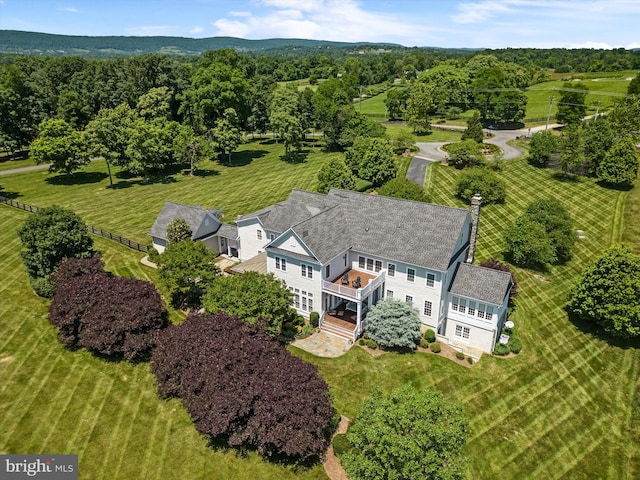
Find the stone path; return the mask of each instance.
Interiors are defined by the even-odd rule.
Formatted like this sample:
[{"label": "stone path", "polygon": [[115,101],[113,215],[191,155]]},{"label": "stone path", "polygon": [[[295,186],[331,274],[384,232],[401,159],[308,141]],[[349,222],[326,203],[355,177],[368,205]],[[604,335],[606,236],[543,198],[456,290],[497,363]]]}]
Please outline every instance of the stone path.
[{"label": "stone path", "polygon": [[[332,444],[330,445],[324,463],[323,461],[323,466],[328,477],[332,480],[348,480],[348,478],[345,471],[341,465],[339,460],[334,453]],[[339,425],[334,435],[346,433],[350,422],[347,417],[341,416]]]},{"label": "stone path", "polygon": [[297,347],[319,357],[331,357],[331,358],[340,356],[347,352],[352,346],[349,342],[349,340],[329,334],[323,331],[318,331],[306,338],[293,341],[292,345]]}]

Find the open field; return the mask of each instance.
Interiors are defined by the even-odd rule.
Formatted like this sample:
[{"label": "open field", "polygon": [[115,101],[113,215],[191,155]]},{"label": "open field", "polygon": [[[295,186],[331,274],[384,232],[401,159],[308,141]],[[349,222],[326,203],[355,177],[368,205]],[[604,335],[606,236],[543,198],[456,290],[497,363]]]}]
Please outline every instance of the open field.
[{"label": "open field", "polygon": [[[287,478],[326,479],[323,469],[318,466],[310,470],[295,472],[290,468],[265,462],[255,452],[244,455],[209,448],[193,427],[190,419],[177,400],[164,401],[157,398],[153,379],[148,364],[132,365],[125,362],[106,362],[84,351],[69,351],[57,343],[55,331],[46,321],[46,303],[30,292],[20,258],[16,229],[29,214],[0,205],[0,269],[3,273],[0,285],[0,328],[3,334],[0,344],[0,453],[79,453],[79,478],[88,480],[113,479],[213,479],[254,478],[278,480]],[[97,239],[97,248],[102,251],[110,269],[118,274],[149,278],[155,272],[139,264],[136,253],[107,241]]]},{"label": "open field", "polygon": [[74,209],[88,223],[143,243],[151,243],[147,234],[166,200],[193,205],[198,204],[206,208],[215,208],[223,212],[227,221],[234,221],[238,214],[246,214],[287,198],[292,188],[315,190],[317,181],[317,173],[322,164],[332,158],[343,154],[327,154],[317,149],[309,150],[300,163],[292,163],[279,159],[285,148],[281,145],[273,144],[271,140],[264,142],[256,139],[240,147],[240,151],[233,155],[233,166],[224,166],[212,161],[204,162],[199,176],[193,177],[180,172],[143,185],[141,178],[114,178],[114,188],[108,188],[108,179],[104,162],[100,161],[93,162],[82,171],[75,174],[72,185],[62,177],[48,174],[45,170],[2,177],[0,182],[5,196],[12,196],[20,201],[41,207],[56,204]]},{"label": "open field", "polygon": [[[608,341],[586,326],[570,323],[563,308],[567,292],[586,264],[622,237],[624,200],[638,194],[604,189],[588,178],[560,182],[549,170],[533,168],[522,159],[504,162],[502,176],[508,183],[506,204],[482,207],[477,261],[502,254],[502,233],[533,199],[555,196],[563,201],[587,237],[576,246],[573,261],[541,273],[517,268],[520,295],[514,321],[525,348],[519,356],[507,360],[485,356],[474,368],[467,368],[433,354],[387,354],[374,358],[357,346],[338,359],[319,359],[291,347],[296,354],[318,365],[329,384],[339,412],[353,418],[360,403],[377,385],[387,391],[404,382],[437,388],[463,403],[472,421],[467,453],[470,459],[470,479],[501,478],[553,479],[567,478],[632,479],[640,464],[629,437],[631,407],[639,366],[637,348]],[[0,342],[0,432],[0,451],[11,453],[41,452],[80,453],[81,478],[295,478],[325,478],[321,468],[299,472],[264,462],[253,454],[239,458],[236,454],[208,449],[177,401],[158,401],[148,366],[104,362],[83,351],[69,352],[56,343],[54,330],[46,322],[46,303],[31,295],[22,267],[15,230],[28,214],[0,205],[0,297],[0,327],[5,334]],[[90,222],[142,240],[165,199],[214,206],[242,214],[286,197],[290,188],[313,188],[317,169],[328,155],[313,151],[302,164],[288,164],[277,158],[283,147],[254,143],[242,147],[254,151],[259,148],[268,152],[241,167],[221,167],[212,163],[204,168],[220,173],[192,179],[177,173],[172,182],[141,185],[137,178],[118,189],[106,189],[106,178],[78,185],[48,184],[44,173],[3,177],[4,189],[21,194],[19,200],[41,205],[55,202],[72,207]],[[138,264],[138,254],[104,240],[96,240],[112,272],[153,279],[155,272]],[[434,164],[429,170],[430,192],[437,203],[465,206],[452,196],[459,170]],[[105,170],[97,161],[86,179],[91,180]]]},{"label": "open field", "polygon": [[628,194],[625,206],[624,215],[624,228],[622,241],[633,249],[636,254],[640,254],[640,222],[637,220],[640,219],[640,180],[636,180],[635,186]]}]

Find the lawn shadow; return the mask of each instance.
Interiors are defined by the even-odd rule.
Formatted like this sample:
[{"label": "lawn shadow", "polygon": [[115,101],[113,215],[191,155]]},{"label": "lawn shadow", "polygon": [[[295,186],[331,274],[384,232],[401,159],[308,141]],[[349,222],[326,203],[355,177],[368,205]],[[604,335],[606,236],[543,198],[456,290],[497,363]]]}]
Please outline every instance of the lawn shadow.
[{"label": "lawn shadow", "polygon": [[292,164],[298,164],[306,162],[310,152],[307,148],[306,150],[293,151],[288,153],[289,154],[281,155],[279,158],[287,163]]},{"label": "lawn shadow", "polygon": [[640,338],[630,339],[616,337],[604,331],[604,329],[598,325],[589,321],[580,318],[568,311],[565,306],[565,311],[567,312],[569,321],[582,333],[605,342],[609,345],[623,349],[636,349],[640,348]]},{"label": "lawn shadow", "polygon": [[231,162],[228,161],[228,157],[226,155],[218,161],[220,164],[225,166],[232,167],[238,167],[245,166],[249,164],[254,160],[261,158],[267,155],[270,151],[259,149],[254,149],[250,150],[246,150],[233,153],[231,157]]},{"label": "lawn shadow", "polygon": [[258,141],[259,144],[262,145],[272,145],[277,143],[277,140],[272,138],[266,138]]},{"label": "lawn shadow", "polygon": [[580,183],[581,181],[580,176],[573,174],[566,174],[562,172],[554,172],[552,175],[554,179],[555,179],[562,182],[569,183]]},{"label": "lawn shadow", "polygon": [[630,191],[633,187],[633,185],[621,185],[608,183],[602,180],[600,180],[595,183],[603,188],[622,192],[626,192]]},{"label": "lawn shadow", "polygon": [[107,173],[101,172],[75,172],[75,173],[68,175],[61,174],[54,177],[49,177],[45,179],[45,182],[51,185],[76,185],[98,183],[108,177]]},{"label": "lawn shadow", "polygon": [[22,196],[23,195],[18,192],[6,191],[0,186],[0,196],[9,199],[15,199]]},{"label": "lawn shadow", "polygon": [[[219,170],[211,169],[196,169],[194,172],[193,177],[205,177],[216,176],[220,175],[220,171]],[[182,175],[189,176],[190,176],[189,172],[187,171],[182,173],[184,174]]]}]

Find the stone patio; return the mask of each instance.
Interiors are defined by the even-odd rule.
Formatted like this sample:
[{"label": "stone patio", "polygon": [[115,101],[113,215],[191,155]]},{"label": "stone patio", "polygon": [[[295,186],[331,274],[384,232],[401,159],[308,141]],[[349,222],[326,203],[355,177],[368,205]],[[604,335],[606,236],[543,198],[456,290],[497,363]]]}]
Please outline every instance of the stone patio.
[{"label": "stone patio", "polygon": [[329,334],[323,331],[319,331],[304,339],[296,340],[291,344],[314,355],[322,357],[337,357],[342,355],[348,351],[352,345],[349,340]]}]

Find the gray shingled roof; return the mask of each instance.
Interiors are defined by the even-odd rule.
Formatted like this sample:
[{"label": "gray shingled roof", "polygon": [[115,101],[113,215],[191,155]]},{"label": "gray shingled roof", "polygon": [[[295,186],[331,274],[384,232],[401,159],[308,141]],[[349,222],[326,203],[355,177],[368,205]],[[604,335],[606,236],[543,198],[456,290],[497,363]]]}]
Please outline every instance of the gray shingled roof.
[{"label": "gray shingled roof", "polygon": [[238,236],[238,229],[236,225],[232,225],[224,223],[222,223],[220,227],[216,233],[221,236],[226,237],[224,238],[236,239]]},{"label": "gray shingled roof", "polygon": [[168,224],[175,219],[180,218],[186,220],[190,227],[193,235],[195,235],[203,220],[207,214],[213,214],[216,218],[218,214],[216,210],[206,210],[198,206],[190,206],[168,201],[166,201],[161,211],[157,217],[149,233],[150,236],[166,240],[166,232]]},{"label": "gray shingled roof", "polygon": [[332,189],[327,196],[294,190],[288,200],[274,206],[269,213],[266,228],[282,232],[291,227],[322,263],[326,263],[345,250],[350,248],[365,253],[442,271],[447,269],[456,248],[457,241],[467,218],[470,214],[467,210],[404,200],[389,197],[368,195],[345,190]]},{"label": "gray shingled roof", "polygon": [[452,294],[463,296],[495,305],[502,305],[505,297],[511,284],[511,275],[510,273],[465,263],[461,263],[456,272],[450,290]]},{"label": "gray shingled roof", "polygon": [[287,200],[271,206],[243,217],[243,219],[247,218],[258,217],[266,230],[282,233],[292,226],[304,221],[334,206],[339,203],[327,195],[294,189]]}]

